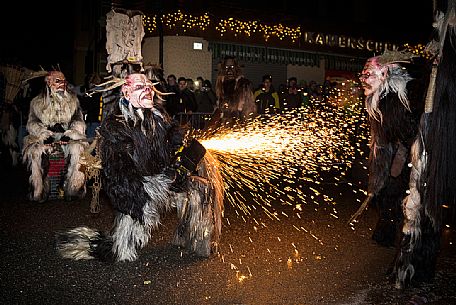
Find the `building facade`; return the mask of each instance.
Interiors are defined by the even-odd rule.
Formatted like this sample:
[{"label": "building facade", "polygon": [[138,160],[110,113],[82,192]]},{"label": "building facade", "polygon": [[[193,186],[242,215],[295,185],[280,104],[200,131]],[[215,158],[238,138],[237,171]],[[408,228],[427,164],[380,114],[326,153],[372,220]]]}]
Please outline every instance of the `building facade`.
[{"label": "building facade", "polygon": [[397,43],[378,41],[372,39],[334,33],[337,29],[328,33],[317,31],[305,31],[302,25],[288,25],[269,23],[256,20],[244,20],[231,17],[215,16],[206,12],[189,14],[179,9],[174,11],[150,13],[113,7],[111,2],[88,2],[93,13],[84,19],[89,26],[80,25],[75,44],[74,61],[74,79],[80,82],[89,73],[106,74],[106,15],[109,11],[142,14],[145,33],[141,50],[144,64],[162,64],[165,76],[170,74],[195,79],[199,76],[214,82],[217,74],[218,65],[225,56],[235,56],[242,66],[244,75],[257,85],[264,74],[272,75],[274,87],[284,83],[289,77],[294,76],[301,82],[315,81],[320,84],[328,77],[355,77],[361,70],[366,59],[387,49],[393,50],[402,47]]}]

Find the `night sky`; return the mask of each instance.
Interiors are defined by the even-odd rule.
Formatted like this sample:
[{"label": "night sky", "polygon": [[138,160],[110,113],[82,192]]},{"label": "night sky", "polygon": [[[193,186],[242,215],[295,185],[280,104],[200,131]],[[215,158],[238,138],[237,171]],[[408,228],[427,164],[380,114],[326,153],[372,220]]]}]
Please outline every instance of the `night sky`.
[{"label": "night sky", "polygon": [[18,62],[27,65],[31,64],[46,65],[55,65],[68,60],[72,53],[74,35],[73,34],[71,8],[66,8],[62,5],[69,5],[64,2],[56,3],[55,6],[49,5],[55,1],[34,1],[25,3],[17,0],[16,3],[12,2],[8,11],[3,9],[2,14],[9,13],[8,19],[4,17],[1,22],[2,33],[2,46],[0,51],[2,55],[2,62]]}]

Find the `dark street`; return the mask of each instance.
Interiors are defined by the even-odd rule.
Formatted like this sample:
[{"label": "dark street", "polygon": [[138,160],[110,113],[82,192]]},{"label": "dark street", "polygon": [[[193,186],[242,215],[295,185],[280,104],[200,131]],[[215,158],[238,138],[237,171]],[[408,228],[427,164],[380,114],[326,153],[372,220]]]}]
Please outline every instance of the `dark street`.
[{"label": "dark street", "polygon": [[428,304],[454,304],[456,297],[456,255],[453,230],[444,232],[436,279],[431,283],[404,291],[397,291],[387,277],[387,270],[394,257],[395,249],[380,247],[371,240],[371,231],[376,219],[373,209],[367,210],[353,228],[346,223],[365,195],[357,190],[356,184],[366,180],[361,166],[352,177],[353,181],[346,179],[337,184],[322,184],[321,191],[332,198],[329,203],[322,200],[320,205],[273,206],[273,218],[260,210],[246,215],[230,204],[225,206],[220,254],[208,259],[194,257],[170,244],[174,228],[176,216],[173,212],[164,216],[161,228],[153,233],[151,242],[139,252],[140,258],[134,262],[112,264],[98,261],[73,261],[62,259],[54,249],[54,235],[57,231],[82,225],[109,231],[114,217],[106,196],[101,192],[101,211],[97,215],[90,212],[90,190],[84,200],[69,202],[55,200],[40,204],[32,204],[26,200],[27,176],[23,167],[2,169],[1,231],[1,304],[218,304],[222,305],[247,304],[423,304],[407,302],[413,298],[420,298]]}]

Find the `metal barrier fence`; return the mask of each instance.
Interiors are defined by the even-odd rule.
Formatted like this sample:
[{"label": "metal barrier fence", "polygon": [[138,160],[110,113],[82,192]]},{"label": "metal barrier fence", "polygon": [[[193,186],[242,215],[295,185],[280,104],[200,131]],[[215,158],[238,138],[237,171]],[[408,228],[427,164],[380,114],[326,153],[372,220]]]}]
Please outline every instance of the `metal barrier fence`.
[{"label": "metal barrier fence", "polygon": [[202,129],[206,127],[207,123],[211,118],[213,113],[198,112],[194,112],[190,114],[186,113],[177,113],[174,117],[181,125],[188,124],[194,129]]}]

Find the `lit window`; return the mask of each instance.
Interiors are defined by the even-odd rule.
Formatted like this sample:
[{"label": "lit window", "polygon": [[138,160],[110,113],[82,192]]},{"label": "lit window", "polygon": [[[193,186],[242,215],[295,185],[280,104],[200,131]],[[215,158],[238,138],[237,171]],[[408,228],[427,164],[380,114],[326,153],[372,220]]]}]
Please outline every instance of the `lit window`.
[{"label": "lit window", "polygon": [[203,48],[203,43],[201,42],[194,42],[193,45],[193,49],[196,50],[202,50]]}]

